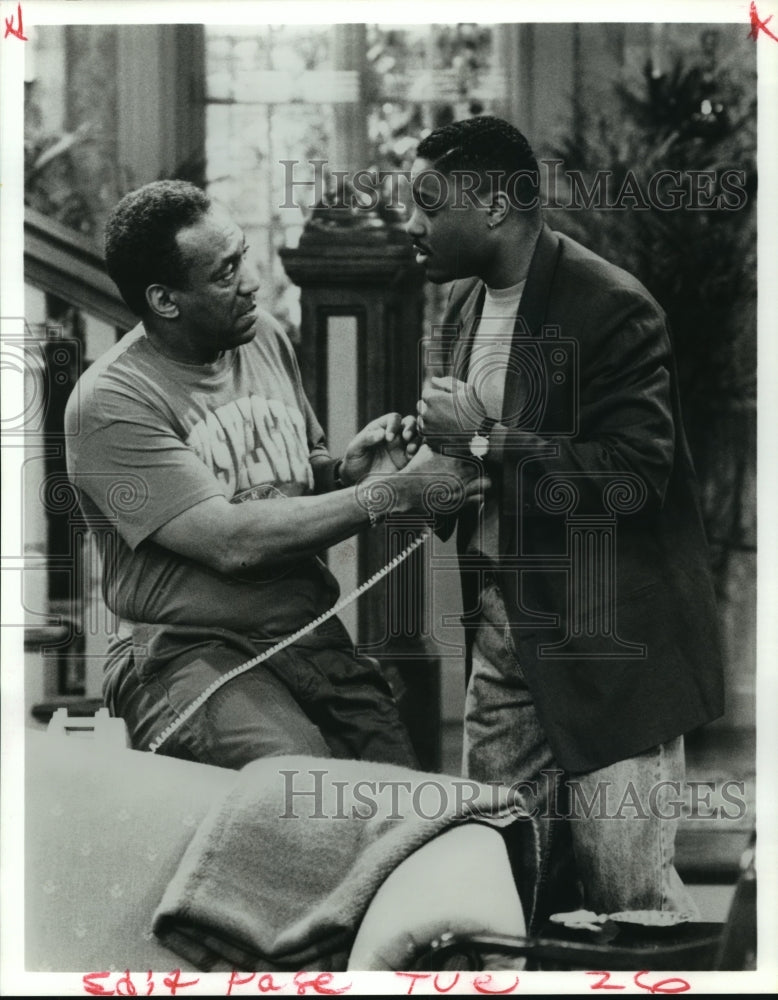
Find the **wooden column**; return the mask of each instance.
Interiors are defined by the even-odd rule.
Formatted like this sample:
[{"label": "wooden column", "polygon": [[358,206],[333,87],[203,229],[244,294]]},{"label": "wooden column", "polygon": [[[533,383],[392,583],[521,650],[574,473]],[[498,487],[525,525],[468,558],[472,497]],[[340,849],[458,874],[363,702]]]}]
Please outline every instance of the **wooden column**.
[{"label": "wooden column", "polygon": [[525,61],[521,47],[522,32],[526,32],[530,28],[516,23],[501,24],[497,42],[497,56],[500,68],[506,81],[506,89],[502,99],[496,107],[496,113],[522,131],[529,128],[531,124],[527,117],[527,105]]},{"label": "wooden column", "polygon": [[[307,225],[298,248],[279,251],[288,276],[302,289],[301,344],[298,351],[305,389],[318,417],[326,429],[333,454],[339,454],[354,432],[374,417],[390,411],[414,413],[419,393],[420,348],[423,310],[423,274],[415,263],[405,231],[369,215],[356,217],[339,208]],[[347,621],[360,651],[380,659],[389,677],[399,676],[407,691],[400,705],[423,767],[436,768],[440,761],[439,659],[429,638],[424,581],[427,554],[417,554],[360,598],[355,617]],[[365,531],[336,549],[330,560],[345,594],[372,575],[413,538],[423,521],[412,524],[405,520]]]},{"label": "wooden column", "polygon": [[138,25],[119,31],[117,41],[117,160],[131,188],[164,177],[181,176],[201,184],[204,178],[205,116],[204,82],[205,74],[204,29],[202,25]]},{"label": "wooden column", "polygon": [[366,58],[366,23],[334,25],[334,62],[336,71],[349,71],[356,74],[357,86],[354,102],[333,104],[335,129],[330,166],[334,169],[354,171],[368,167],[367,116],[363,106],[364,80],[367,63]]},{"label": "wooden column", "polygon": [[100,245],[106,217],[122,194],[149,181],[177,175],[201,184],[204,178],[205,121],[204,87],[205,67],[204,29],[202,25],[162,25],[69,25],[64,28],[64,62],[67,70],[64,84],[65,128],[72,133],[81,128],[85,132],[69,153],[73,163],[72,187],[85,202],[87,218],[81,228]]}]

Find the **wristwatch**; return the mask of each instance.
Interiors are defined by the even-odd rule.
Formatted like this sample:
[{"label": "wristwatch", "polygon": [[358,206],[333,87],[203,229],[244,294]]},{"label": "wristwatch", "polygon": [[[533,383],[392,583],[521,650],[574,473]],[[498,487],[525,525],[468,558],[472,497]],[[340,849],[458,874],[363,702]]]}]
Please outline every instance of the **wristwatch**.
[{"label": "wristwatch", "polygon": [[493,427],[497,421],[486,416],[469,443],[469,449],[471,454],[476,458],[483,459],[488,455],[490,443],[489,439],[489,435]]}]

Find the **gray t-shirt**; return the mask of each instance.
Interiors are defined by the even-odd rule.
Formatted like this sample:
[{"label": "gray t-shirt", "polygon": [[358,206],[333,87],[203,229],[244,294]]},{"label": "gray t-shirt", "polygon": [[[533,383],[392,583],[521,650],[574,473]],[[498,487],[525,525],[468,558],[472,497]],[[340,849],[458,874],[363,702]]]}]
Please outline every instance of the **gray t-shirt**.
[{"label": "gray t-shirt", "polygon": [[250,635],[273,636],[291,633],[332,606],[338,595],[338,585],[320,559],[307,558],[290,567],[241,579],[225,576],[149,541],[149,536],[174,517],[207,498],[221,494],[231,502],[271,503],[273,498],[297,496],[313,492],[312,458],[328,457],[323,433],[305,396],[293,350],[281,328],[269,315],[260,313],[255,340],[223,355],[213,364],[191,365],[173,361],[154,348],[140,324],[93,364],[77,383],[66,410],[68,475],[80,490],[82,508],[90,526],[100,530],[104,560],[103,587],[106,603],[123,621],[222,627]]}]

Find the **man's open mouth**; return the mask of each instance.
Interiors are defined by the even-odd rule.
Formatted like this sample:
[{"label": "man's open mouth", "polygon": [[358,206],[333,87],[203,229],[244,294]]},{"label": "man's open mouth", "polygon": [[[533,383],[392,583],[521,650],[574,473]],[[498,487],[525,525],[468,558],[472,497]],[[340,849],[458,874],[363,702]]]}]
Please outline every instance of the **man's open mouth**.
[{"label": "man's open mouth", "polygon": [[432,252],[426,247],[416,242],[413,243],[413,248],[416,252],[416,262],[420,264],[424,263],[428,259]]}]

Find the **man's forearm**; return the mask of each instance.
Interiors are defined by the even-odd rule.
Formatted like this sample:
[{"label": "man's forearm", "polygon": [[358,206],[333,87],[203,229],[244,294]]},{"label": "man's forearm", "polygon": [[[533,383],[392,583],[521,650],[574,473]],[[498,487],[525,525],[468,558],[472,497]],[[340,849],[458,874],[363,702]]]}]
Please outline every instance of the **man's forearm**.
[{"label": "man's forearm", "polygon": [[463,464],[436,454],[427,448],[421,448],[403,471],[367,478],[359,484],[323,494],[288,498],[251,500],[233,505],[222,495],[211,496],[178,514],[149,537],[152,542],[227,575],[241,575],[251,570],[286,565],[315,554],[358,532],[383,512],[404,513],[426,510],[426,493],[430,482],[456,480],[461,486],[461,502],[480,498],[484,484],[476,477],[471,463]]},{"label": "man's forearm", "polygon": [[361,487],[350,487],[325,494],[284,499],[251,501],[240,505],[233,505],[223,554],[224,572],[239,574],[248,569],[284,565],[315,554],[349,537],[370,524],[368,505]]}]

